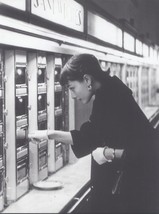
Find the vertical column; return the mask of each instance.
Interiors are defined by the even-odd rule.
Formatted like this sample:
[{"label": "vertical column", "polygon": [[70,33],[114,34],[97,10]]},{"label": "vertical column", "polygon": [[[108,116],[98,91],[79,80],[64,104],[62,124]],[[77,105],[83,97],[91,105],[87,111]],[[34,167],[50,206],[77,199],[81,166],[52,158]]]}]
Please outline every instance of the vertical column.
[{"label": "vertical column", "polygon": [[5,129],[4,124],[4,113],[3,115],[4,109],[4,76],[3,59],[2,50],[0,50],[0,211],[2,211],[4,207],[4,180],[5,166],[4,145],[4,141],[5,137],[4,132]]},{"label": "vertical column", "polygon": [[6,203],[10,203],[14,201],[27,192],[29,188],[28,171],[29,166],[28,165],[28,146],[27,135],[28,119],[27,121],[28,116],[27,111],[28,101],[28,97],[26,79],[26,68],[27,64],[26,57],[26,52],[17,50],[5,50],[5,72],[6,76],[5,91],[5,102],[7,114],[6,115],[6,142],[5,146],[6,150]]},{"label": "vertical column", "polygon": [[[60,76],[62,65],[62,60],[61,56],[56,56],[55,58],[55,62],[54,79],[54,87],[55,85],[54,92],[55,92],[54,99],[54,108],[55,114],[54,112],[55,118],[55,129],[58,130],[64,130],[64,114],[67,112],[64,112],[64,94],[62,90],[62,88],[59,81],[60,81]],[[63,167],[63,151],[61,142],[57,141],[55,141],[55,166],[56,170],[61,169],[59,168]]]},{"label": "vertical column", "polygon": [[[69,93],[68,88],[67,86],[63,86],[62,95],[62,102],[63,108],[62,106],[63,122],[63,130],[68,131],[69,129]],[[69,147],[71,146],[64,144],[62,144],[63,154],[63,164],[66,165],[69,161]],[[62,57],[62,66],[64,66],[64,65],[69,58],[68,56],[64,55]]]},{"label": "vertical column", "polygon": [[16,89],[15,96],[15,114],[16,122],[15,126],[16,134],[16,180],[17,199],[18,198],[28,191],[29,187],[29,181],[28,177],[29,167],[28,162],[29,164],[29,150],[27,134],[28,132],[28,93],[27,78],[26,74],[27,60],[27,55],[26,51],[22,50],[15,50],[15,91]]},{"label": "vertical column", "polygon": [[[33,52],[29,52],[28,55],[28,79],[29,77],[28,86],[28,92],[29,90],[28,98],[29,116],[29,133],[31,133],[33,131],[38,129],[37,118],[38,118],[37,111],[37,54]],[[29,144],[29,175],[30,183],[32,184],[37,181],[38,181],[38,154],[37,143],[35,142],[30,141]]]},{"label": "vertical column", "polygon": [[[46,54],[43,52],[38,52],[37,55],[37,69],[38,67],[37,74],[37,85],[38,89],[37,100],[38,122],[38,130],[45,130],[48,128],[47,125],[48,116],[47,107],[47,71],[46,58]],[[42,180],[45,179],[48,175],[48,140],[45,139],[41,139],[38,143],[38,169],[39,175],[38,180]]]},{"label": "vertical column", "polygon": [[16,199],[16,153],[15,132],[15,122],[16,124],[15,117],[15,63],[14,50],[5,50],[5,73],[7,81],[6,80],[5,87],[5,101],[7,114],[6,117],[6,144],[7,142],[6,149],[6,198],[8,205],[12,201]]},{"label": "vertical column", "polygon": [[[71,98],[71,93],[69,90],[69,130],[71,130],[75,129],[75,103],[74,99]],[[69,152],[69,163],[73,163],[77,161],[79,159],[77,158],[76,157],[70,145]]]},{"label": "vertical column", "polygon": [[[48,108],[47,106],[48,118],[48,129],[55,129],[54,112],[54,86],[54,77],[55,61],[54,56],[50,54],[48,54],[47,57],[47,100]],[[49,173],[53,173],[56,169],[55,164],[55,144],[54,140],[48,140],[48,169]]]}]

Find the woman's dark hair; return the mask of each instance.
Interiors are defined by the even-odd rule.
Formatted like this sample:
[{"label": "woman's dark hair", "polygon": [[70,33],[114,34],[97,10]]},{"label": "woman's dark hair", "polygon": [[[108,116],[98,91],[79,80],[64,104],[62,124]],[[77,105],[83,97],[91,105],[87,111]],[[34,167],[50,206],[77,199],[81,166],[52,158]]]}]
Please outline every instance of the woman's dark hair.
[{"label": "woman's dark hair", "polygon": [[83,76],[86,74],[92,75],[96,80],[101,80],[103,76],[103,72],[101,68],[98,60],[94,55],[90,54],[79,54],[72,56],[67,62],[62,69],[60,79],[60,84],[63,85],[67,85],[69,80],[72,81],[76,80],[77,81],[81,81],[83,80]]}]

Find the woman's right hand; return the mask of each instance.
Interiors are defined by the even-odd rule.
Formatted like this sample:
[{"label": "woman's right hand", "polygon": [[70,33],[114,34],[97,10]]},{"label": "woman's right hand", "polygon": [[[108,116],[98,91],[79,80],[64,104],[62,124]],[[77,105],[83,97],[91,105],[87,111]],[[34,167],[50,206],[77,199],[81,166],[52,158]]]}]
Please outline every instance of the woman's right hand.
[{"label": "woman's right hand", "polygon": [[32,138],[34,140],[47,139],[48,141],[48,130],[33,130],[35,131],[31,131],[28,135],[28,139],[29,137],[32,141]]}]

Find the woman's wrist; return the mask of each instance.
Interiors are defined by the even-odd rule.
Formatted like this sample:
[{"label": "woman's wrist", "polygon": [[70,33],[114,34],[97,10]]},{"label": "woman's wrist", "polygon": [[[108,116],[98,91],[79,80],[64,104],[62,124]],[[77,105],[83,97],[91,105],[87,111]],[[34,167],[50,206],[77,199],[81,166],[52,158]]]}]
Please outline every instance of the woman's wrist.
[{"label": "woman's wrist", "polygon": [[124,151],[123,149],[118,149],[110,148],[106,146],[105,148],[104,146],[103,154],[105,158],[107,161],[108,162],[112,162],[113,160],[117,160],[121,159],[122,156]]}]

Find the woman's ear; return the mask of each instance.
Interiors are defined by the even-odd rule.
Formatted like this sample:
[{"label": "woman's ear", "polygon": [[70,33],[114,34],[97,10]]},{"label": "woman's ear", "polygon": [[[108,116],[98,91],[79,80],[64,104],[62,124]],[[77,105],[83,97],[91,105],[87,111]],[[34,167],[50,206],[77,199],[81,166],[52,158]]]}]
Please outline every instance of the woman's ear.
[{"label": "woman's ear", "polygon": [[92,76],[88,74],[86,74],[83,76],[83,80],[86,82],[87,86],[90,86],[92,83]]}]

